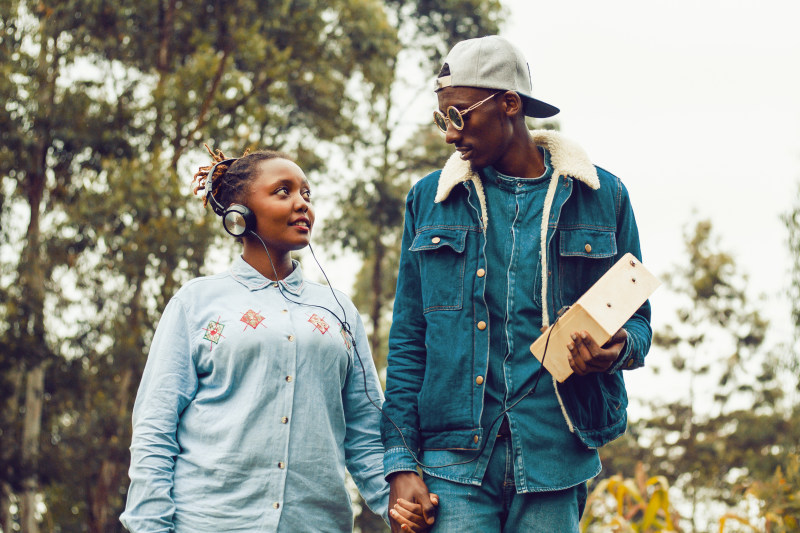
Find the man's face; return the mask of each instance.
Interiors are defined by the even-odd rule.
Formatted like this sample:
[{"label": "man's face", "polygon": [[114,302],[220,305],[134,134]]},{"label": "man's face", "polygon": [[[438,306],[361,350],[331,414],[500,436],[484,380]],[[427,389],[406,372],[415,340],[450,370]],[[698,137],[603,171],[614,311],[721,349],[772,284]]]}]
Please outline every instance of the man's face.
[{"label": "man's face", "polygon": [[[469,161],[475,169],[495,164],[506,152],[513,132],[509,118],[502,109],[503,92],[487,101],[463,116],[464,127],[458,131],[449,121],[445,138],[446,142],[454,145],[463,160]],[[468,87],[447,87],[437,92],[439,109],[446,116],[450,105],[462,111],[496,92],[492,90]]]}]

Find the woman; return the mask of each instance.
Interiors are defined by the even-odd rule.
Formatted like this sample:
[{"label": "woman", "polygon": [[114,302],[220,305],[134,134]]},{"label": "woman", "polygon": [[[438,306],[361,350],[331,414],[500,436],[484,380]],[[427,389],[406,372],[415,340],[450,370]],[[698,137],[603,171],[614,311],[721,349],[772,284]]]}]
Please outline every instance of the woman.
[{"label": "woman", "polygon": [[[345,483],[345,466],[370,507],[387,518],[388,487],[383,477],[379,424],[382,393],[358,311],[344,294],[304,278],[299,264],[291,258],[291,252],[309,246],[314,217],[310,186],[301,168],[282,153],[262,150],[233,160],[212,152],[214,163],[195,174],[195,188],[223,219],[225,229],[243,242],[243,252],[226,273],[194,279],[182,287],[167,305],[155,333],[133,411],[129,500],[120,521],[131,531],[220,532],[224,531],[313,532],[352,530],[352,511]],[[407,504],[404,512],[391,514],[410,531],[424,530],[427,526],[414,505]]]}]

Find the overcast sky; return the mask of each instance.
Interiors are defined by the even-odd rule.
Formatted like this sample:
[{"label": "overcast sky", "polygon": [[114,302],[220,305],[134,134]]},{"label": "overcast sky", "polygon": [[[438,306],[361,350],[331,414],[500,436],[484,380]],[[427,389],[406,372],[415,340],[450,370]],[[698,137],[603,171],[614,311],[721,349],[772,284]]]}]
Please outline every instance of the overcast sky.
[{"label": "overcast sky", "polygon": [[[618,175],[629,189],[639,226],[645,264],[655,273],[664,273],[683,256],[682,231],[693,212],[712,221],[724,249],[733,253],[740,269],[750,275],[753,292],[766,294],[777,334],[788,336],[788,301],[783,295],[789,284],[787,234],[779,216],[790,208],[800,177],[800,2],[788,0],[735,1],[705,0],[636,1],[632,0],[543,2],[527,0],[505,0],[511,15],[503,34],[525,51],[531,68],[535,96],[561,108],[558,118],[564,134],[581,143],[595,163]],[[666,295],[662,289],[653,296],[655,326],[668,317],[658,313],[669,305],[659,305]]]}]

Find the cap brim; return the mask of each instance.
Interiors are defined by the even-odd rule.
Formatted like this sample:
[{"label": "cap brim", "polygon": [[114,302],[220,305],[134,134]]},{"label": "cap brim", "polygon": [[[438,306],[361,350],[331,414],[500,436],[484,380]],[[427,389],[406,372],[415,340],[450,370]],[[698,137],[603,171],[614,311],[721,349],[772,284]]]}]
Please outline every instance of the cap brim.
[{"label": "cap brim", "polygon": [[520,96],[524,102],[524,111],[526,116],[537,118],[546,118],[551,117],[559,113],[559,108],[525,95],[520,95]]}]

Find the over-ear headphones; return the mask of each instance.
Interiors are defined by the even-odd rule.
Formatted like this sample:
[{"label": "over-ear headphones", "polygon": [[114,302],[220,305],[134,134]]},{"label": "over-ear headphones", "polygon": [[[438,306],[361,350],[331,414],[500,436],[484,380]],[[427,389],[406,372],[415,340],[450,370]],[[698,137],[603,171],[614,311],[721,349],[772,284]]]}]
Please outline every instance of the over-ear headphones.
[{"label": "over-ear headphones", "polygon": [[229,207],[225,208],[217,201],[213,194],[214,185],[213,180],[214,173],[218,165],[226,165],[229,167],[239,158],[230,158],[215,163],[208,172],[206,180],[207,186],[206,198],[211,200],[211,206],[215,213],[222,217],[223,227],[229,234],[235,237],[240,237],[250,232],[255,232],[256,226],[256,219],[254,213],[247,207],[241,204],[231,204]]}]

